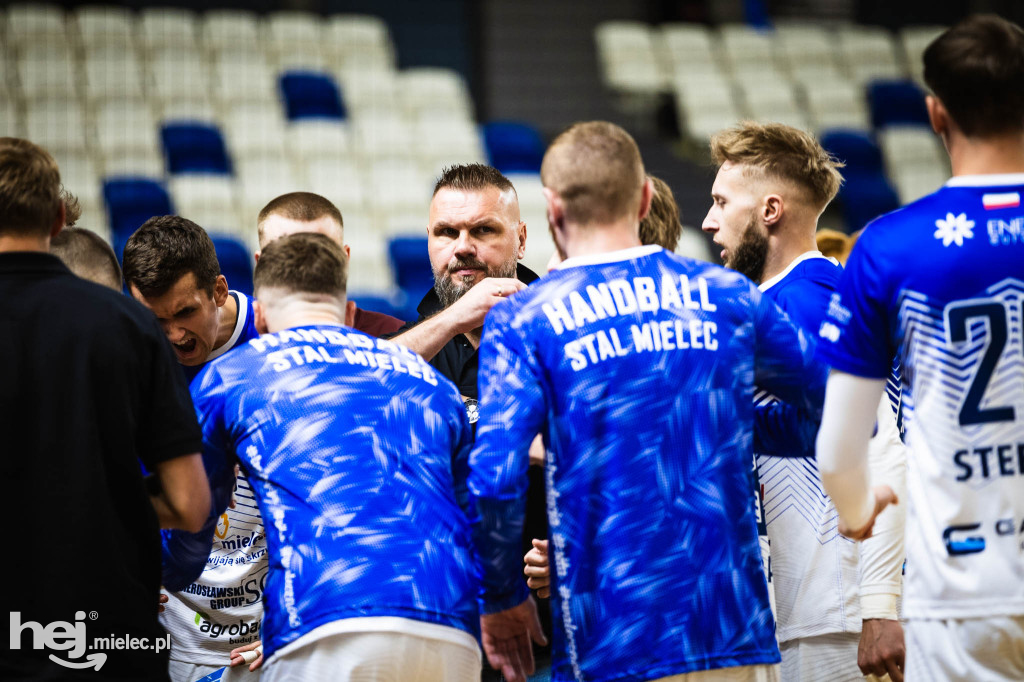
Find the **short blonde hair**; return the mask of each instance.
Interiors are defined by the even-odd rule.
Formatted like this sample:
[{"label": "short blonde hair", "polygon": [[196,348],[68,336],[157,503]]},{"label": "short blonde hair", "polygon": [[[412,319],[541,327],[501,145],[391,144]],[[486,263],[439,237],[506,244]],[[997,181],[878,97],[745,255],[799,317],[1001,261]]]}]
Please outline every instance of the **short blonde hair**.
[{"label": "short blonde hair", "polygon": [[796,128],[778,123],[760,123],[748,121],[715,134],[710,141],[713,162],[720,166],[727,162],[755,169],[765,176],[790,182],[806,190],[811,203],[822,211],[836,195],[843,180],[839,170],[844,164],[826,151],[812,135]]},{"label": "short blonde hair", "polygon": [[848,235],[832,229],[824,228],[818,230],[815,234],[816,243],[819,251],[825,256],[836,258],[841,263],[845,263],[854,243]]},{"label": "short blonde hair", "polygon": [[19,234],[48,234],[60,214],[61,206],[61,184],[58,166],[51,155],[43,148],[27,140],[3,136],[0,140],[0,232]]},{"label": "short blonde hair", "polygon": [[574,124],[555,139],[546,152],[541,169],[541,179],[544,186],[558,194],[564,202],[566,219],[580,225],[614,221],[638,209],[642,190],[646,176],[638,147],[632,137],[623,128],[608,122],[595,121]]}]

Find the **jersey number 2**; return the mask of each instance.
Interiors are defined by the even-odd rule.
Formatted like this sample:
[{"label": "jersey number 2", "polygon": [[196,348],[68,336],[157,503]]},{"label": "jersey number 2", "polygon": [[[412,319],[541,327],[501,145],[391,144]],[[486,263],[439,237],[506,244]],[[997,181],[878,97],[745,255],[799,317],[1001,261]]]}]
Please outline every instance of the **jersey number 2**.
[{"label": "jersey number 2", "polygon": [[981,299],[952,305],[946,310],[947,328],[950,341],[955,344],[967,342],[971,320],[985,318],[988,323],[988,342],[972,382],[966,394],[959,415],[960,426],[1015,420],[1015,411],[1013,406],[981,408],[980,404],[1008,340],[1008,325],[1006,308],[1000,301]]}]

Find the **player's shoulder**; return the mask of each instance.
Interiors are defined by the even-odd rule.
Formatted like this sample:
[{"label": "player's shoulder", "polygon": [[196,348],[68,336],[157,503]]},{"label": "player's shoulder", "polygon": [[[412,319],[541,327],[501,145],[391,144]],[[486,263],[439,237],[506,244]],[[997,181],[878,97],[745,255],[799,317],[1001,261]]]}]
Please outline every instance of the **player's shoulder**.
[{"label": "player's shoulder", "polygon": [[783,296],[789,297],[798,296],[803,292],[825,289],[831,291],[837,289],[842,273],[842,267],[833,259],[819,256],[804,259],[797,263],[774,284],[769,289],[776,297]]}]

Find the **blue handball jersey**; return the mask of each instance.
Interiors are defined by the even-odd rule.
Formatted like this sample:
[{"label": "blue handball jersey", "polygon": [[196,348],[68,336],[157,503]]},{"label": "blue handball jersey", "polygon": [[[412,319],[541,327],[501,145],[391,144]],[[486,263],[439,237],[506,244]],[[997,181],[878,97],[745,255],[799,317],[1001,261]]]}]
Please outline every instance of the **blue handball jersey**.
[{"label": "blue handball jersey", "polygon": [[480,350],[481,418],[471,461],[470,490],[474,517],[474,538],[483,563],[483,610],[493,612],[523,600],[520,543],[529,444],[540,431],[547,449],[546,473],[551,546],[553,555],[554,677],[559,680],[641,680],[706,669],[777,662],[779,657],[755,527],[750,481],[754,382],[809,410],[820,408],[824,378],[813,361],[813,345],[746,277],[717,266],[687,259],[652,246],[566,261],[563,267],[490,310]]},{"label": "blue handball jersey", "polygon": [[901,408],[908,452],[907,566],[904,611],[910,618],[962,618],[1024,614],[1024,299],[1024,174],[954,177],[941,190],[870,223],[851,255],[839,289],[819,330],[821,354],[837,370],[867,378],[886,379],[896,355],[902,368]]},{"label": "blue handball jersey", "polygon": [[238,457],[257,497],[266,530],[270,569],[264,594],[266,615],[262,633],[267,658],[280,648],[324,624],[341,619],[374,616],[393,616],[448,626],[474,634],[478,631],[477,578],[467,517],[456,500],[454,471],[465,471],[471,441],[465,410],[455,387],[412,351],[343,326],[305,326],[262,336],[207,366],[192,384],[193,398],[203,431],[205,456]]},{"label": "blue handball jersey", "polygon": [[[224,507],[230,501],[235,485],[233,466],[227,466],[224,461],[212,460],[204,455],[204,467],[211,484],[213,496],[211,510],[202,530],[195,534],[177,530],[161,530],[162,574],[162,585],[171,592],[179,591],[195,581],[207,565],[213,534]],[[228,293],[236,299],[237,307],[236,323],[228,341],[214,351],[204,364],[196,366],[180,366],[189,384],[194,379],[207,363],[259,336],[257,332],[251,297],[233,290]]]}]

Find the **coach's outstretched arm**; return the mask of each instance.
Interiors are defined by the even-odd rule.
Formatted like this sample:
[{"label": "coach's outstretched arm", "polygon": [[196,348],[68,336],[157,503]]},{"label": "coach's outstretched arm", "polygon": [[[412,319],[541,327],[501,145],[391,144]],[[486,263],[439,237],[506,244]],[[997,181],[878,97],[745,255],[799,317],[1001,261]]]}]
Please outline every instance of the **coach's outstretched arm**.
[{"label": "coach's outstretched arm", "polygon": [[885,387],[885,380],[859,377],[833,369],[828,380],[823,418],[816,445],[819,470],[824,488],[832,499],[839,515],[839,531],[848,537],[858,540],[870,537],[875,518],[887,506],[898,501],[890,486],[883,484],[872,490],[868,464],[868,444],[874,429],[876,410]]},{"label": "coach's outstretched arm", "polygon": [[511,305],[497,307],[489,318],[480,347],[479,385],[481,389],[480,412],[476,443],[471,455],[469,479],[470,511],[474,544],[482,571],[480,602],[482,643],[489,662],[510,681],[522,680],[534,670],[531,640],[546,645],[533,600],[521,574],[521,539],[524,519],[529,446],[543,424],[545,403],[538,379],[539,372],[521,337],[508,323]]},{"label": "coach's outstretched arm", "polygon": [[400,333],[389,338],[393,341],[413,350],[429,361],[452,339],[460,334],[466,334],[482,327],[486,315],[495,304],[514,293],[523,289],[526,285],[518,279],[510,278],[485,278],[475,285],[463,296],[449,307]]}]

